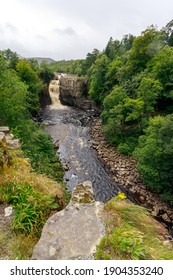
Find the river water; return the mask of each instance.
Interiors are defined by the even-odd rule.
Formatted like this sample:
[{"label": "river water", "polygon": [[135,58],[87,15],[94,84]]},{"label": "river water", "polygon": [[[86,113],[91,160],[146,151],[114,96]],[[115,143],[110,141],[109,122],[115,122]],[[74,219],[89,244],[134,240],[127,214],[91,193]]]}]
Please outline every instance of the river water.
[{"label": "river water", "polygon": [[93,184],[93,189],[95,194],[96,200],[105,202],[117,194],[121,190],[116,184],[112,182],[103,165],[97,157],[96,151],[92,148],[89,130],[89,124],[91,117],[91,113],[74,108],[62,105],[59,100],[59,90],[58,81],[52,81],[49,88],[49,92],[52,100],[52,106],[47,106],[44,112],[44,122],[46,125],[46,130],[52,138],[55,145],[59,147],[58,151],[61,162],[67,171],[65,171],[64,180],[70,192],[79,183],[86,181],[91,181]]}]

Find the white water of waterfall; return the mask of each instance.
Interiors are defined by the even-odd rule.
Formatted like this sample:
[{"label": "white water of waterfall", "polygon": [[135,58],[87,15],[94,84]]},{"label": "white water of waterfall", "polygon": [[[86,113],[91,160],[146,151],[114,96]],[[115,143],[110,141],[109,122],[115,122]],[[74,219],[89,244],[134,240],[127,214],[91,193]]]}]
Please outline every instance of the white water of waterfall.
[{"label": "white water of waterfall", "polygon": [[59,108],[64,107],[62,108],[66,107],[62,105],[59,98],[59,93],[60,95],[59,88],[59,80],[52,80],[49,85],[49,93],[52,103],[52,105],[50,106],[57,108]]}]

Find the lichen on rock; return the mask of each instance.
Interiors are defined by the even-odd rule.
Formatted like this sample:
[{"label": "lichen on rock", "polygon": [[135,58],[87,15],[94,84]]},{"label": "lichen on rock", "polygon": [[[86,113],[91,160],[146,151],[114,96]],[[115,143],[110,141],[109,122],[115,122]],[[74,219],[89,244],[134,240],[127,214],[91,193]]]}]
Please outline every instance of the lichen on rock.
[{"label": "lichen on rock", "polygon": [[41,237],[39,241],[36,245],[33,252],[32,259],[40,260],[47,259],[57,260],[60,259],[68,260],[73,259],[92,259],[96,251],[96,247],[100,242],[103,236],[104,230],[104,226],[102,223],[100,216],[103,209],[103,204],[94,200],[94,196],[91,182],[87,181],[76,186],[72,194],[72,197],[70,202],[66,208],[50,217],[46,223],[43,229]]},{"label": "lichen on rock", "polygon": [[71,202],[72,203],[91,203],[95,202],[94,193],[93,194],[92,183],[90,181],[86,181],[86,182],[81,183],[76,186],[72,193]]}]

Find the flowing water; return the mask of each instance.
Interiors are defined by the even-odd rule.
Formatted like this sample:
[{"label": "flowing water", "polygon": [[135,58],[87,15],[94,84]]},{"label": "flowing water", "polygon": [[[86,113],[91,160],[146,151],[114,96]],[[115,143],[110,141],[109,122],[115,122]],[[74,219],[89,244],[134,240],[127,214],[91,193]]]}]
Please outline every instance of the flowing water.
[{"label": "flowing water", "polygon": [[50,83],[49,91],[52,101],[52,106],[47,106],[44,112],[44,121],[46,125],[46,130],[52,138],[54,143],[59,147],[58,151],[60,159],[66,170],[64,177],[67,187],[70,191],[79,183],[86,181],[92,181],[96,200],[105,202],[117,194],[120,188],[112,182],[102,163],[98,160],[96,152],[91,145],[91,139],[89,131],[90,112],[85,112],[78,109],[62,105],[59,100],[59,85],[57,80],[55,80]]}]

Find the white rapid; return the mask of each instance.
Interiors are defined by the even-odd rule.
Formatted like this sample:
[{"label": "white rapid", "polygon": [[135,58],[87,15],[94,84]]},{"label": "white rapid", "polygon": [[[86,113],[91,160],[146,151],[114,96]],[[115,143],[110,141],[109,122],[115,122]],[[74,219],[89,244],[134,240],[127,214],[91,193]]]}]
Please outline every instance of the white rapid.
[{"label": "white rapid", "polygon": [[65,109],[66,106],[63,106],[60,101],[59,96],[60,92],[59,91],[59,81],[58,79],[56,80],[52,80],[49,85],[49,93],[52,103],[51,107],[54,108],[61,108]]}]

